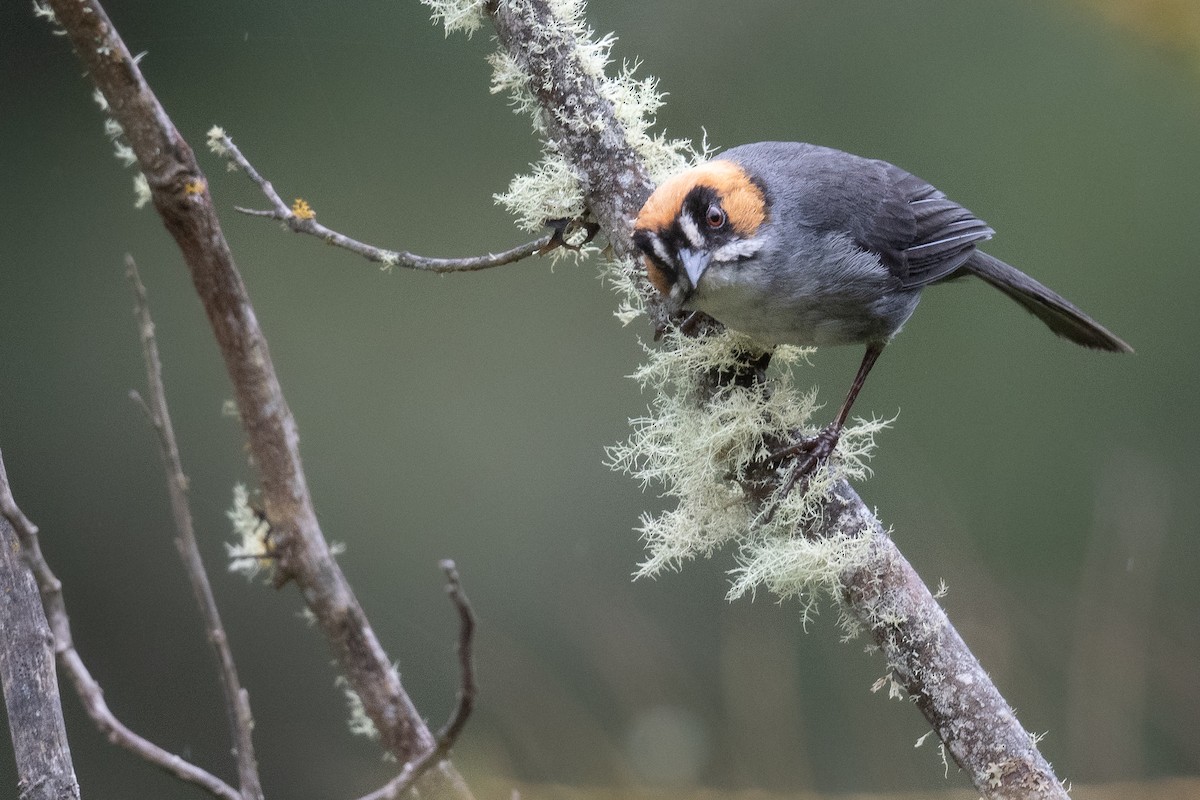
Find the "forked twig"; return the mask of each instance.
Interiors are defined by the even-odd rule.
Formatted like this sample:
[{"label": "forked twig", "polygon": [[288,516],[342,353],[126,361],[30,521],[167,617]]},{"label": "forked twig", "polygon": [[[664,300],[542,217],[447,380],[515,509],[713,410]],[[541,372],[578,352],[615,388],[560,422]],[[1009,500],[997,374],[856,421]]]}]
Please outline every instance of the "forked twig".
[{"label": "forked twig", "polygon": [[126,275],[133,289],[140,338],[144,356],[149,392],[148,403],[134,390],[129,394],[140,404],[156,434],[167,479],[167,486],[177,533],[176,543],[206,628],[208,639],[216,657],[237,764],[241,794],[247,800],[258,800],[263,796],[252,739],[253,721],[248,694],[241,686],[231,650],[197,544],[187,493],[189,483],[183,469],[166,399],[160,358],[146,291],[133,257],[126,254]]},{"label": "forked twig", "polygon": [[441,258],[421,256],[409,252],[386,249],[365,243],[331,229],[316,221],[314,212],[307,202],[298,199],[291,207],[286,204],[269,181],[262,176],[223,130],[214,127],[209,133],[209,147],[241,170],[259,187],[271,206],[267,209],[252,209],[234,206],[236,211],[247,215],[275,219],[285,224],[291,231],[315,236],[330,244],[353,252],[373,262],[380,263],[387,267],[401,267],[438,273],[478,271],[510,264],[536,254],[540,255],[554,248],[555,236],[551,234],[499,253],[465,258]]},{"label": "forked twig", "polygon": [[458,613],[460,625],[457,650],[460,670],[460,685],[455,706],[447,722],[437,734],[435,747],[415,761],[406,764],[402,772],[384,786],[365,796],[359,800],[393,800],[408,791],[429,767],[448,756],[468,720],[473,709],[477,690],[474,674],[473,657],[473,640],[475,625],[474,613],[462,586],[454,560],[447,559],[439,563],[447,578],[446,591]]}]

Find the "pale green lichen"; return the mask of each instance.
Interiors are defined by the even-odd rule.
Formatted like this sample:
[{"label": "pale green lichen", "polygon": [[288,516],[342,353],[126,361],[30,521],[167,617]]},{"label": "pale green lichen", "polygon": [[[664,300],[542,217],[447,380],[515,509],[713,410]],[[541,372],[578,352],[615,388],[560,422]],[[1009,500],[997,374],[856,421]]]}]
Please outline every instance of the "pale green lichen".
[{"label": "pale green lichen", "polygon": [[[888,699],[895,700],[902,700],[906,699],[907,695],[903,686],[895,677],[894,673],[890,671],[883,676],[875,681],[871,688],[871,693],[878,693],[882,688],[887,687],[888,691]],[[916,745],[920,747],[920,742]]]},{"label": "pale green lichen", "polygon": [[243,484],[236,484],[234,488],[232,506],[226,513],[232,524],[236,542],[224,544],[229,558],[229,571],[242,573],[247,579],[252,578],[264,570],[270,571],[274,565],[269,539],[270,525],[257,510],[251,505],[249,492]]},{"label": "pale green lichen", "polygon": [[151,201],[152,195],[148,180],[144,173],[138,172],[133,179],[135,201],[134,204],[135,208],[141,209]]},{"label": "pale green lichen", "polygon": [[131,147],[119,141],[114,141],[114,157],[121,162],[123,166],[129,167],[134,165],[137,160],[136,155]]},{"label": "pale green lichen", "polygon": [[[606,74],[616,37],[611,34],[599,36],[583,20],[584,4],[578,0],[559,0],[552,5],[561,33],[575,42],[576,61],[583,73],[595,80],[599,94],[610,103],[615,118],[624,128],[626,141],[643,160],[652,179],[657,182],[706,157],[706,147],[697,149],[690,140],[669,138],[652,130],[663,99],[656,78],[636,76],[638,63],[623,63],[614,76]],[[514,178],[507,191],[496,195],[497,201],[518,218],[518,224],[529,231],[541,228],[547,219],[578,216],[584,212],[581,186],[572,168],[547,138],[544,114],[530,89],[530,77],[512,56],[499,50],[488,58],[493,68],[491,92],[507,94],[514,112],[529,115],[535,132],[543,141],[543,153],[539,162],[531,166],[531,173]],[[553,110],[557,123],[574,131],[597,129],[605,123],[592,108],[571,107]]]},{"label": "pale green lichen", "polygon": [[230,155],[229,141],[227,133],[222,127],[215,125],[206,132],[206,143],[210,151],[220,157],[225,158]]},{"label": "pale green lichen", "polygon": [[647,347],[648,361],[633,376],[653,397],[648,415],[631,421],[634,431],[629,440],[608,450],[611,465],[675,500],[675,506],[657,516],[644,515],[639,529],[648,549],[637,576],[654,576],[666,569],[678,569],[684,561],[727,547],[735,548],[736,566],[731,572],[730,600],[764,586],[781,599],[800,598],[806,618],[820,597],[837,592],[845,568],[864,559],[869,539],[851,533],[808,537],[804,533],[822,522],[830,489],[840,477],[865,478],[873,435],[888,423],[859,421],[846,429],[836,453],[811,476],[807,491],[792,491],[760,503],[747,496],[738,480],[746,477],[754,463],[769,453],[766,441],[811,428],[810,417],[816,406],[814,393],[800,391],[794,384],[793,370],[806,359],[808,351],[791,347],[778,347],[772,360],[781,368],[766,392],[762,387],[726,386],[711,394],[701,376],[732,369],[756,347],[747,337],[728,331],[694,340],[670,333],[661,347]]},{"label": "pale green lichen", "polygon": [[54,11],[48,3],[40,2],[40,0],[33,0],[33,13],[36,18],[40,18],[48,22],[52,27],[52,35],[65,36],[67,32],[61,25]]},{"label": "pale green lichen", "polygon": [[54,11],[47,3],[39,2],[39,0],[33,0],[33,13],[35,17],[40,18],[57,25],[58,21]]},{"label": "pale green lichen", "polygon": [[364,737],[371,740],[377,740],[380,735],[378,729],[375,724],[366,713],[365,708],[361,699],[344,676],[338,676],[335,680],[335,685],[342,690],[345,699],[349,710],[348,727],[352,735]]},{"label": "pale green lichen", "polygon": [[400,262],[400,254],[394,251],[386,250],[381,253],[380,269],[385,272],[391,272]]},{"label": "pale green lichen", "polygon": [[513,177],[506,192],[495,194],[494,200],[516,217],[518,226],[525,230],[534,231],[544,228],[548,219],[577,218],[585,212],[583,197],[579,182],[572,169],[551,144],[546,143],[543,148],[543,158],[531,167],[531,172]]},{"label": "pale green lichen", "polygon": [[[92,97],[102,111],[106,114],[103,125],[105,134],[110,140],[113,146],[113,156],[126,168],[137,165],[137,157],[134,151],[124,139],[124,128],[115,118],[106,115],[110,112],[109,102],[100,89],[96,88],[93,92]],[[150,187],[144,174],[139,171],[134,180],[135,208],[141,209],[151,200]],[[34,1],[35,15],[44,16],[41,10],[47,11],[53,20],[53,11]],[[136,56],[133,62],[137,63],[145,53]]]},{"label": "pale green lichen", "polygon": [[240,422],[241,416],[236,400],[231,399],[226,399],[221,402],[220,414],[222,417],[236,420]]},{"label": "pale green lichen", "polygon": [[486,19],[484,7],[486,0],[421,0],[422,4],[431,9],[434,22],[443,24],[447,36],[455,32],[462,32],[469,36],[473,35],[484,23]]}]

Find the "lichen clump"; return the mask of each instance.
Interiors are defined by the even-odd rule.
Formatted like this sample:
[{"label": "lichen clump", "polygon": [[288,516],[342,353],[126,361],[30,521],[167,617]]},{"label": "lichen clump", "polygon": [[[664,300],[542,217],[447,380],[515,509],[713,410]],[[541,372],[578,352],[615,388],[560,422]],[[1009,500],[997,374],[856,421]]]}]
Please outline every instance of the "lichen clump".
[{"label": "lichen clump", "polygon": [[[576,61],[581,72],[594,80],[599,95],[611,104],[613,115],[623,128],[627,143],[641,157],[652,179],[658,182],[707,156],[703,149],[696,149],[690,139],[669,137],[652,131],[663,97],[655,77],[637,77],[638,63],[623,62],[614,76],[605,72],[612,63],[611,52],[617,40],[613,34],[599,36],[585,23],[583,0],[557,0],[551,3],[558,27],[555,33],[575,42]],[[579,217],[584,212],[583,195],[574,171],[547,134],[546,119],[530,87],[530,78],[516,58],[500,49],[488,58],[493,68],[492,93],[507,95],[515,113],[528,115],[543,145],[542,156],[528,174],[515,176],[507,191],[496,195],[496,201],[512,213],[522,228],[533,231],[543,227],[547,219]],[[605,124],[602,119],[589,119],[586,108],[555,109],[558,122],[577,130]],[[518,7],[521,0],[513,0],[511,5]]]},{"label": "lichen clump", "polygon": [[[780,597],[802,597],[806,614],[821,591],[836,592],[844,567],[863,556],[866,541],[856,535],[806,536],[820,521],[830,489],[840,477],[864,478],[873,436],[886,422],[860,422],[847,428],[833,457],[809,478],[808,489],[766,499],[750,497],[743,486],[748,471],[769,452],[766,442],[785,440],[793,432],[811,429],[810,417],[816,406],[815,393],[796,389],[792,370],[805,360],[806,350],[782,347],[772,356],[777,376],[766,386],[712,388],[703,376],[735,369],[756,346],[744,337],[729,331],[693,340],[672,332],[656,345],[646,347],[648,361],[633,376],[652,397],[647,415],[631,421],[634,429],[629,440],[609,449],[610,464],[675,501],[675,507],[656,515],[644,514],[640,528],[648,553],[636,575],[652,576],[692,558],[730,547],[737,554],[730,597],[741,596],[762,584]],[[623,63],[613,76],[607,75],[615,36],[598,36],[585,22],[583,0],[550,0],[556,26],[542,34],[548,47],[563,41],[573,42],[574,61],[608,103],[628,142],[656,182],[711,156],[710,147],[652,131],[663,96],[654,77],[636,75],[638,64]],[[577,131],[607,124],[591,107],[543,110],[530,88],[531,82],[553,80],[546,75],[530,76],[514,56],[500,49],[489,58],[493,69],[492,92],[506,94],[515,112],[528,115],[542,143],[542,157],[527,174],[517,176],[496,198],[526,230],[540,230],[548,219],[577,218],[586,212],[580,181],[549,133],[546,114],[552,112],[559,128]],[[647,284],[640,268],[631,259],[613,259],[602,268],[619,297],[618,317],[624,325],[644,313]],[[477,0],[422,0],[448,30],[473,31],[486,20],[484,3]],[[508,14],[531,12],[526,0],[509,0]]]},{"label": "lichen clump", "polygon": [[661,347],[647,347],[647,361],[633,376],[652,397],[648,415],[631,421],[634,431],[627,441],[609,449],[610,464],[674,500],[676,506],[657,515],[644,514],[639,529],[647,546],[647,557],[639,566],[637,576],[653,576],[698,556],[707,557],[728,546],[737,552],[730,599],[764,586],[781,598],[798,597],[808,603],[822,590],[835,590],[842,570],[862,557],[865,539],[854,535],[809,537],[803,534],[821,523],[829,492],[839,477],[865,478],[874,434],[888,423],[884,421],[859,422],[847,428],[832,459],[812,473],[807,490],[769,496],[761,501],[749,496],[742,485],[753,465],[769,453],[768,443],[795,431],[811,429],[810,417],[817,406],[814,391],[803,392],[795,386],[793,370],[806,361],[808,349],[779,347],[772,356],[778,372],[767,387],[730,385],[713,392],[701,376],[734,370],[756,348],[750,338],[726,331],[694,340],[672,333]]}]

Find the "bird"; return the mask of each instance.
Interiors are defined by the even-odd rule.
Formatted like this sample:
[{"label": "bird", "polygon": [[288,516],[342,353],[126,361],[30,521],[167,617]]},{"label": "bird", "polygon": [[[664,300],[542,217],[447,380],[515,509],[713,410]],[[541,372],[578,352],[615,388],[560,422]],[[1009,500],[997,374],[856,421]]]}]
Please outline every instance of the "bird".
[{"label": "bird", "polygon": [[1061,337],[1096,350],[1130,353],[1134,349],[1066,299],[1014,267],[977,248],[995,234],[991,227],[926,181],[890,163],[819,145],[795,142],[759,142],[738,146],[668,178],[653,191],[638,213],[631,238],[652,284],[661,293],[670,312],[703,312],[732,330],[746,334],[767,351],[778,345],[822,346],[864,344],[865,354],[835,419],[814,436],[803,437],[764,458],[759,466],[773,470],[791,459],[796,463],[783,487],[783,496],[833,454],[852,407],[879,355],[912,315],[926,286],[973,275],[1016,301]]}]

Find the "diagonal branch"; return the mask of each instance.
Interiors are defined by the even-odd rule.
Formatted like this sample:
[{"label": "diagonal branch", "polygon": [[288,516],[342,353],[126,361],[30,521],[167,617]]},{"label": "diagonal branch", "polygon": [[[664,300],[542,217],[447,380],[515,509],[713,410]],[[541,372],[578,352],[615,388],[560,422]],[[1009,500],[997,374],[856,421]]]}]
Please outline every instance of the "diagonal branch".
[{"label": "diagonal branch", "polygon": [[455,563],[451,560],[443,560],[440,565],[447,576],[446,591],[457,611],[460,623],[458,643],[457,647],[460,673],[460,685],[455,706],[447,722],[437,734],[437,746],[415,762],[409,762],[397,777],[379,789],[359,799],[362,800],[394,800],[407,792],[433,764],[447,757],[460,735],[473,710],[477,689],[474,676],[473,655],[473,641],[475,625],[474,613],[463,589]]},{"label": "diagonal branch", "polygon": [[[267,342],[216,215],[206,179],[189,147],[150,87],[98,0],[47,0],[125,136],[148,183],[156,210],[179,248],[204,307],[234,389],[235,398],[250,453],[260,473],[262,496],[276,551],[278,583],[294,580],[330,645],[335,660],[379,731],[382,745],[403,764],[416,759],[437,745],[433,736],[408,695],[350,585],[332,555],[317,520],[299,450],[299,434],[273,366]],[[443,797],[470,798],[465,782],[445,760],[421,777],[421,790]]]},{"label": "diagonal branch", "polygon": [[[823,538],[845,535],[868,538],[868,557],[845,570],[841,578],[847,610],[869,631],[955,760],[969,774],[976,788],[988,798],[1066,798],[1054,773],[929,592],[874,516],[844,479],[826,502],[820,526],[803,534]],[[630,145],[610,102],[599,92],[596,75],[587,70],[570,27],[556,16],[552,0],[491,0],[483,5],[508,56],[526,73],[528,88],[538,102],[551,146],[566,157],[582,187],[587,209],[596,217],[618,256],[633,252],[630,236],[635,216],[652,189],[645,167]],[[644,296],[655,324],[662,324],[661,305],[651,293]],[[582,110],[578,117],[589,124],[571,124],[571,118],[555,112],[567,108]],[[707,392],[719,391],[719,385],[706,385]],[[747,362],[745,372],[754,373],[755,366]]]},{"label": "diagonal branch", "polygon": [[215,776],[136,734],[117,719],[105,702],[102,689],[89,672],[74,646],[60,582],[51,570],[40,549],[37,527],[23,514],[13,499],[2,457],[0,455],[0,511],[16,531],[25,558],[38,585],[46,615],[53,635],[55,652],[61,666],[71,679],[89,716],[109,740],[180,779],[200,787],[221,800],[245,800],[239,792]]},{"label": "diagonal branch", "polygon": [[146,292],[133,257],[126,254],[127,277],[134,292],[140,337],[143,349],[150,399],[147,403],[134,391],[130,393],[142,406],[157,437],[167,479],[167,486],[177,532],[176,543],[207,630],[208,638],[218,662],[219,672],[238,769],[240,791],[244,800],[260,800],[263,796],[252,740],[253,721],[248,694],[241,686],[231,650],[197,544],[187,494],[189,481],[184,473],[167,404],[157,343]]},{"label": "diagonal branch", "polygon": [[234,207],[239,213],[278,220],[293,232],[315,236],[329,244],[351,251],[373,262],[380,263],[389,268],[398,266],[417,270],[441,273],[478,271],[510,264],[534,255],[544,254],[555,239],[551,234],[499,253],[467,258],[435,258],[382,248],[359,241],[327,227],[316,221],[315,213],[307,203],[298,199],[292,207],[288,206],[275,190],[271,182],[263,177],[221,128],[213,128],[209,133],[209,147],[245,173],[261,190],[271,207],[263,210]]}]

